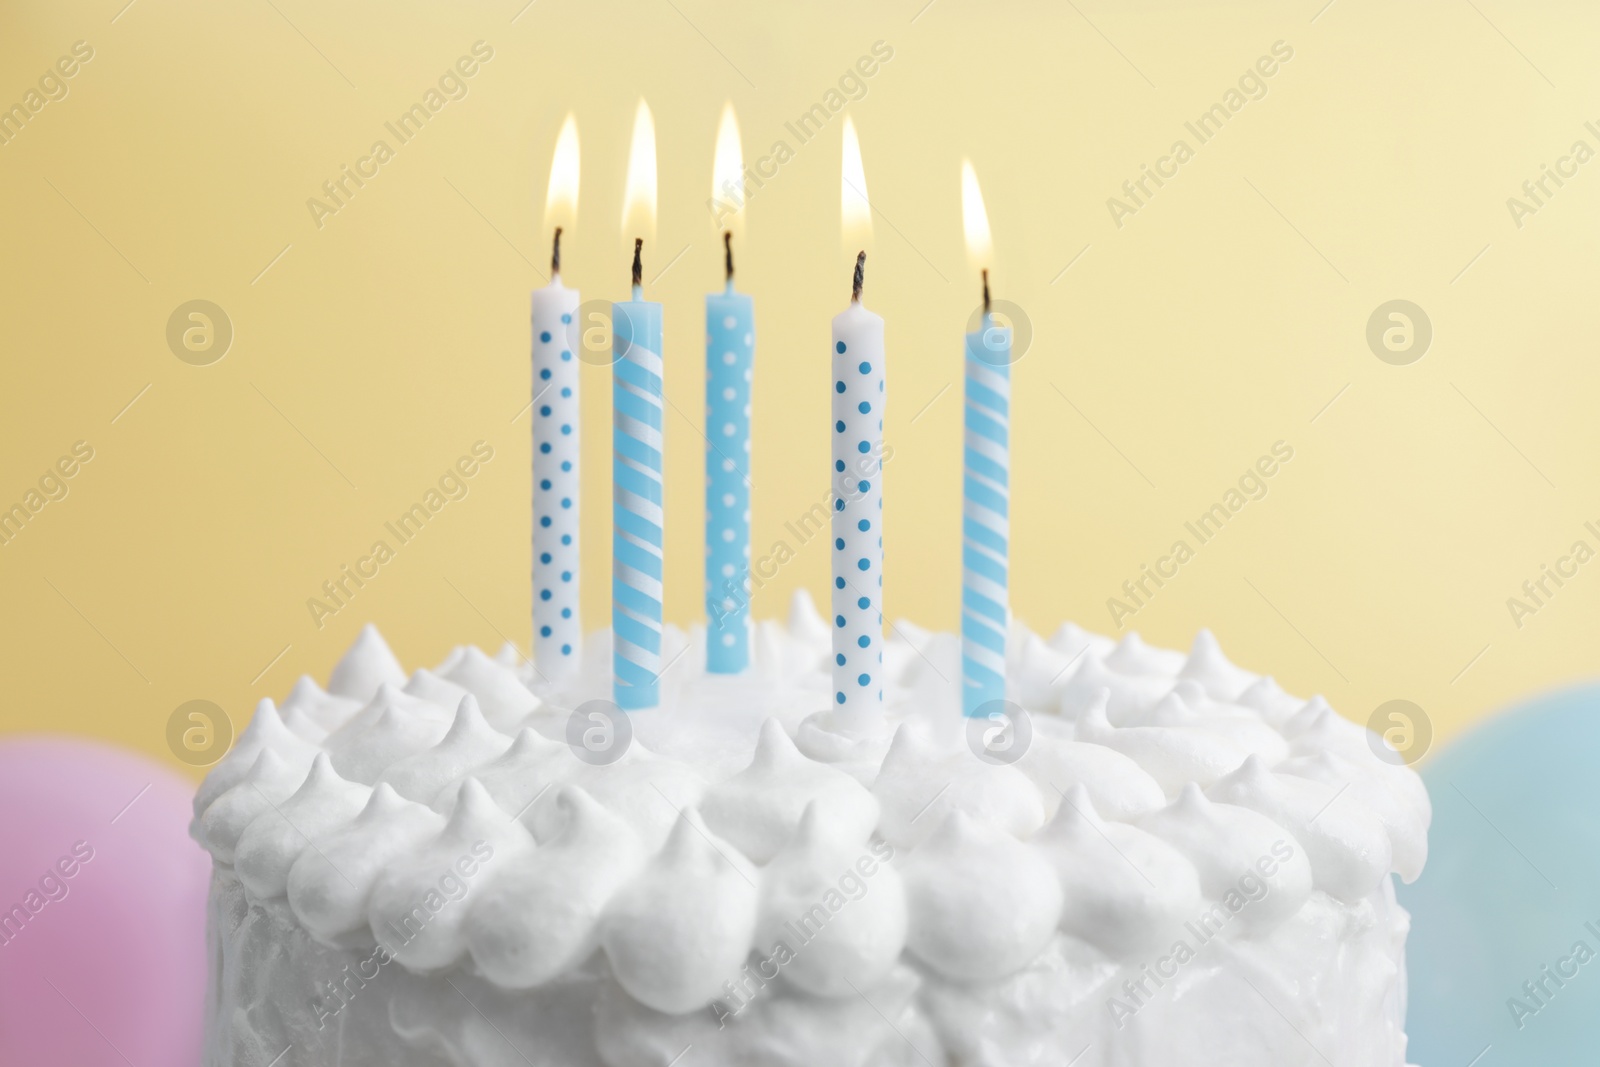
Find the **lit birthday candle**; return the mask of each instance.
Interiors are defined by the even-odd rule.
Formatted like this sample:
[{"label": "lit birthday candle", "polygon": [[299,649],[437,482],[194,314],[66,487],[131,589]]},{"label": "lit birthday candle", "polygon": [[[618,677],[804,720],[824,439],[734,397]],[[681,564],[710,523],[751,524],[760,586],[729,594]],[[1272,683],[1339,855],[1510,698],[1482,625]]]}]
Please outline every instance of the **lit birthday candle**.
[{"label": "lit birthday candle", "polygon": [[1006,637],[1009,621],[1008,592],[1010,367],[1011,329],[996,325],[991,314],[987,266],[991,256],[990,231],[979,185],[969,161],[963,161],[961,180],[964,230],[969,257],[982,273],[983,313],[979,331],[965,335],[962,594],[962,706],[968,717],[1002,713],[1005,696]]},{"label": "lit birthday candle", "polygon": [[[613,304],[613,558],[612,605],[614,701],[623,710],[649,709],[659,704],[663,590],[663,455],[662,306],[642,299],[642,238],[635,239],[632,267],[632,300]],[[640,232],[654,227],[656,201],[656,166],[653,121],[642,99],[636,114],[627,179],[622,232]]]},{"label": "lit birthday candle", "polygon": [[718,132],[713,169],[713,201],[733,206],[732,212],[723,216],[728,227],[724,233],[725,291],[706,296],[706,546],[707,672],[720,674],[740,673],[749,665],[750,627],[751,392],[753,375],[753,302],[750,296],[735,291],[732,243],[735,230],[742,233],[744,216],[743,163],[736,120],[730,103],[725,107]]},{"label": "lit birthday candle", "polygon": [[579,148],[575,119],[569,115],[560,131],[552,164],[545,212],[546,226],[554,226],[550,283],[531,294],[533,389],[533,605],[535,668],[546,681],[559,682],[571,675],[579,661],[581,622],[579,610],[579,377],[571,324],[581,299],[579,292],[561,283],[560,247],[563,223],[570,228],[576,217],[579,171]]},{"label": "lit birthday candle", "polygon": [[[832,372],[833,586],[833,678],[837,712],[857,724],[877,719],[882,709],[883,488],[881,483],[885,390],[884,321],[861,305],[866,251],[856,256],[850,306],[832,320]],[[870,214],[860,150],[852,121],[846,116],[841,187],[842,230],[847,237],[870,233]]]}]

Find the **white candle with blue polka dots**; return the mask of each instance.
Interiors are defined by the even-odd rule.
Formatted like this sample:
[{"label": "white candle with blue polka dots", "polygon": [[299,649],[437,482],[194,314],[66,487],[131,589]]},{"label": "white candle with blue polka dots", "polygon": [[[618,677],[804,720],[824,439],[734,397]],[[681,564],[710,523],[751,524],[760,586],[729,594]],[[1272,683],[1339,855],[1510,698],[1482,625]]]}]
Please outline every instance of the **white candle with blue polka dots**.
[{"label": "white candle with blue polka dots", "polygon": [[883,703],[883,561],[882,514],[883,411],[886,394],[883,319],[860,305],[865,252],[858,254],[850,307],[832,320],[832,483],[834,552],[832,557],[833,675],[836,712],[849,719],[870,720],[880,715]]},{"label": "white candle with blue polka dots", "polygon": [[706,296],[706,569],[705,573],[707,621],[706,668],[709,673],[736,674],[748,668],[750,652],[751,408],[754,331],[752,298],[734,290],[731,233],[724,233],[726,290]]},{"label": "white candle with blue polka dots", "polygon": [[571,675],[578,665],[581,634],[579,606],[579,370],[574,348],[573,320],[580,302],[579,291],[566,287],[560,279],[560,228],[554,238],[551,283],[532,292],[533,434],[533,601],[535,666],[541,676],[552,683]]}]

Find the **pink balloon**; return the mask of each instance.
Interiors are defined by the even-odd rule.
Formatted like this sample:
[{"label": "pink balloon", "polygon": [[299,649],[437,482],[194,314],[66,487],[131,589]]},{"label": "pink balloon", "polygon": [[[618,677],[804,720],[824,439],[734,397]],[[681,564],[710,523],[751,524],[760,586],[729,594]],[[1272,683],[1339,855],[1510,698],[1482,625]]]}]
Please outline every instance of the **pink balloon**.
[{"label": "pink balloon", "polygon": [[200,1064],[207,964],[205,929],[210,860],[187,835],[193,784],[144,757],[88,741],[51,737],[22,737],[0,741],[0,1062],[22,1065],[68,1064],[80,1067],[191,1067]]}]

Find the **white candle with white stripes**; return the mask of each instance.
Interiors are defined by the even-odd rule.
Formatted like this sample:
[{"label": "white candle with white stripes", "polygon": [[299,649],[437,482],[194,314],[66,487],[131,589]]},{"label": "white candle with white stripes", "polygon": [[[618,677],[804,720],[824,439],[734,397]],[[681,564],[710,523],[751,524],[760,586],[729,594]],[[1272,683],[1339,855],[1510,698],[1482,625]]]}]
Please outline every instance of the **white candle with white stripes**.
[{"label": "white candle with white stripes", "polygon": [[962,161],[963,224],[969,256],[978,265],[982,275],[983,309],[979,330],[965,337],[962,553],[962,704],[964,715],[985,717],[1004,712],[1006,645],[1009,616],[1008,577],[1010,385],[1011,329],[996,325],[992,316],[987,269],[991,254],[990,230],[977,180],[969,162]]},{"label": "white candle with white stripes", "polygon": [[[832,588],[834,713],[853,724],[865,724],[880,716],[883,704],[883,492],[882,477],[884,406],[886,395],[884,320],[861,304],[866,251],[856,256],[850,306],[832,320],[831,352],[833,529]],[[870,214],[860,150],[849,116],[844,124],[844,150],[841,189],[842,229],[847,237],[870,233]]]},{"label": "white candle with white stripes", "polygon": [[574,118],[568,115],[558,138],[547,195],[546,223],[554,226],[550,283],[531,294],[533,485],[533,642],[535,667],[542,679],[556,684],[573,675],[580,659],[581,623],[579,599],[580,549],[579,518],[579,374],[573,320],[580,302],[579,292],[562,284],[560,254],[562,223],[570,228],[576,217],[579,164],[577,131]]}]

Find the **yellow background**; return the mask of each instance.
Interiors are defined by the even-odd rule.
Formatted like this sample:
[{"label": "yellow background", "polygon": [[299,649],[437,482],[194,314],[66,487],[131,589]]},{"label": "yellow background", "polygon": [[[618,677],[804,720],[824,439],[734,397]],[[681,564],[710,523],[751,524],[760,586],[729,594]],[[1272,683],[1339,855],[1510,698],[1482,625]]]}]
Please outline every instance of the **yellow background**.
[{"label": "yellow background", "polygon": [[[1206,625],[1235,660],[1361,720],[1391,697],[1418,701],[1442,738],[1519,695],[1593,674],[1600,564],[1589,564],[1519,630],[1505,602],[1600,518],[1595,439],[1598,161],[1587,164],[1518,229],[1505,202],[1600,119],[1594,7],[1481,0],[1246,4],[962,3],[471,2],[35,2],[0,7],[0,106],[10,106],[78,39],[96,54],[1,153],[0,503],[10,506],[78,439],[96,456],[0,555],[1,728],[97,734],[169,759],[163,730],[172,708],[194,697],[219,701],[242,727],[254,701],[329,670],[363,621],[376,620],[408,667],[435,662],[455,643],[529,642],[529,295],[547,261],[542,202],[556,131],[569,109],[581,125],[584,183],[565,274],[589,298],[618,298],[628,278],[620,201],[633,108],[642,94],[654,109],[661,157],[660,221],[645,270],[666,309],[669,621],[702,617],[702,295],[721,282],[707,203],[715,124],[725,99],[736,105],[749,161],[782,137],[796,154],[751,202],[739,276],[758,303],[754,536],[759,554],[827,488],[827,320],[847,298],[847,262],[838,240],[839,118],[803,147],[784,129],[880,39],[895,51],[854,104],[876,216],[867,301],[888,320],[887,600],[891,615],[947,629],[957,624],[961,332],[978,296],[961,244],[958,167],[970,155],[985,190],[996,239],[996,294],[1027,309],[1036,340],[1014,372],[1014,610],[1041,633],[1068,619],[1108,632],[1107,601],[1279,439],[1295,459],[1131,621],[1151,642],[1184,647]],[[304,604],[479,438],[496,449],[465,500],[451,504],[321,631]],[[480,39],[495,57],[320,230],[305,204]],[[584,609],[591,627],[606,622],[609,576],[608,372],[584,368]],[[1294,58],[1135,215],[1114,225],[1106,201],[1156,159],[1280,39]],[[163,336],[174,307],[200,297],[224,307],[236,332],[225,359],[201,368],[176,360]],[[1380,363],[1364,341],[1368,315],[1395,297],[1417,302],[1434,324],[1432,348],[1410,367]],[[758,616],[783,613],[793,587],[825,592],[829,553],[813,542],[756,598]]]}]

